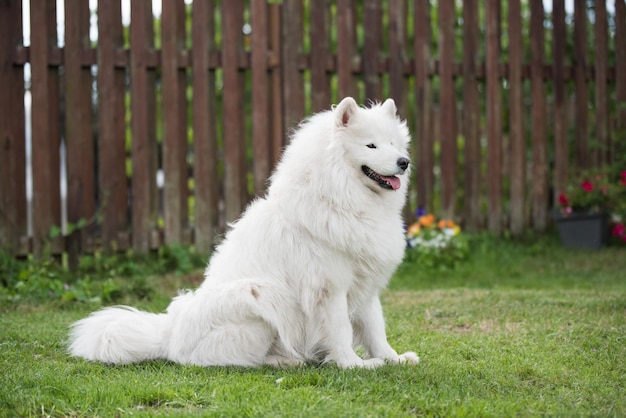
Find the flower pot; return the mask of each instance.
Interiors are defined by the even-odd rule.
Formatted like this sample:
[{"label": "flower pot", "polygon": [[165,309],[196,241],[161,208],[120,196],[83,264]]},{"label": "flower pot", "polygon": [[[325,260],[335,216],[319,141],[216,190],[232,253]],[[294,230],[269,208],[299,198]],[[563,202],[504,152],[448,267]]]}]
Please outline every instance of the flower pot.
[{"label": "flower pot", "polygon": [[573,249],[580,249],[597,250],[606,245],[608,241],[609,224],[608,213],[602,213],[584,214],[573,213],[565,216],[557,212],[554,216],[562,243],[566,248]]}]

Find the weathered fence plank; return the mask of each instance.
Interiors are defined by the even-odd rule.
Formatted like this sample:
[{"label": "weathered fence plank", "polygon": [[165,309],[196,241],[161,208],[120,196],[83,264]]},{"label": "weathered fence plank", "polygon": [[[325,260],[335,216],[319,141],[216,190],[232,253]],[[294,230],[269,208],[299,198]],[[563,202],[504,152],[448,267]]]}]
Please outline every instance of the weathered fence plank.
[{"label": "weathered fence plank", "polygon": [[[65,47],[64,51],[65,75],[65,135],[67,170],[67,223],[77,226],[81,220],[85,223],[95,223],[95,151],[93,138],[92,113],[92,77],[90,67],[82,66],[82,53],[90,47],[89,32],[89,20],[90,16],[88,4],[80,0],[65,0]],[[87,226],[69,234],[67,245],[69,263],[72,268],[77,266],[79,256],[82,252],[88,237]]]},{"label": "weathered fence plank", "polygon": [[328,71],[329,51],[329,24],[330,2],[327,0],[310,5],[310,29],[309,40],[311,47],[311,61],[310,65],[311,71],[311,112],[317,112],[328,109],[331,100],[330,87],[330,76]]},{"label": "weathered fence plank", "polygon": [[481,162],[479,130],[480,126],[480,105],[478,92],[477,69],[478,39],[479,34],[478,13],[478,4],[476,0],[468,0],[463,3],[463,121],[461,129],[464,139],[464,172],[463,195],[464,204],[463,215],[465,226],[469,231],[477,231],[481,225],[480,204],[480,196]]},{"label": "weathered fence plank", "polygon": [[269,4],[269,23],[270,30],[269,39],[269,43],[271,62],[270,81],[271,101],[270,107],[271,113],[271,122],[272,166],[278,162],[285,142],[284,127],[283,101],[282,88],[282,67],[280,67],[282,46],[281,39],[281,20],[280,5],[276,4]]},{"label": "weathered fence plank", "polygon": [[227,2],[222,2],[223,35],[222,48],[222,57],[224,88],[223,93],[223,107],[224,179],[225,215],[228,222],[235,221],[243,209],[247,199],[245,155],[244,102],[245,84],[244,75],[239,68],[239,57],[243,50],[243,43],[241,29],[243,22],[243,2],[239,0]]},{"label": "weathered fence plank", "polygon": [[488,145],[487,154],[488,218],[488,230],[497,236],[501,233],[502,225],[501,211],[502,175],[502,146],[500,81],[499,66],[500,44],[500,0],[489,0],[486,5],[486,38],[487,46],[486,67],[487,111],[486,129]]},{"label": "weathered fence plank", "polygon": [[261,195],[265,192],[267,179],[272,167],[272,147],[270,127],[271,118],[270,113],[269,86],[270,82],[268,70],[269,59],[268,18],[268,11],[267,4],[263,1],[252,1],[251,6],[252,26],[253,30],[252,39],[252,131],[254,182],[255,194]]},{"label": "weathered fence plank", "polygon": [[530,0],[531,16],[530,40],[531,46],[531,66],[532,108],[531,112],[532,124],[532,186],[531,190],[532,200],[532,217],[534,230],[543,231],[547,226],[548,191],[547,184],[548,173],[547,160],[546,111],[545,92],[543,76],[544,56],[544,12],[542,0]]},{"label": "weathered fence plank", "polygon": [[509,4],[508,18],[509,28],[509,113],[510,169],[510,229],[513,235],[519,235],[525,230],[526,224],[525,206],[526,202],[526,138],[523,119],[523,97],[522,64],[523,52],[521,7],[520,0],[511,0]]},{"label": "weathered fence plank", "polygon": [[356,12],[353,0],[337,0],[337,62],[338,84],[338,91],[339,97],[356,96],[356,91],[353,78],[353,71],[355,55],[355,50]]},{"label": "weathered fence plank", "polygon": [[163,132],[164,210],[164,231],[166,244],[184,243],[184,235],[188,214],[187,150],[185,78],[185,71],[179,67],[179,55],[185,44],[185,6],[183,0],[163,0],[162,27]]},{"label": "weathered fence plank", "polygon": [[11,253],[18,253],[19,239],[27,234],[26,171],[24,93],[24,74],[23,67],[14,65],[14,53],[22,43],[22,15],[20,2],[6,2],[0,2],[0,89],[3,93],[0,102],[0,248],[4,249]]},{"label": "weathered fence plank", "polygon": [[34,7],[31,11],[31,26],[38,29],[31,34],[31,57],[32,131],[32,173],[33,195],[32,202],[33,224],[33,251],[35,255],[41,256],[49,243],[49,239],[52,226],[61,227],[60,215],[59,154],[60,137],[58,119],[60,114],[58,104],[58,70],[48,67],[49,54],[56,45],[56,4],[48,2],[44,7]]},{"label": "weathered fence plank", "polygon": [[615,0],[615,40],[616,62],[616,94],[617,108],[616,117],[617,123],[615,135],[616,145],[614,157],[617,159],[621,157],[624,163],[626,154],[626,5],[624,0]]},{"label": "weathered fence plank", "polygon": [[[553,11],[552,15],[553,25],[553,42],[552,46],[553,64],[553,87],[554,101],[553,105],[554,109],[554,178],[553,182],[555,191],[565,191],[568,177],[568,171],[569,149],[566,136],[567,132],[566,106],[565,93],[565,81],[564,77],[565,67],[566,28],[565,23],[565,7],[564,0],[555,0],[553,3]],[[558,193],[553,193],[553,204],[558,205]]]},{"label": "weathered fence plank", "polygon": [[431,37],[430,20],[430,8],[428,0],[416,0],[415,5],[414,27],[415,33],[414,37],[415,75],[416,125],[416,137],[413,144],[417,169],[416,179],[417,187],[417,206],[430,211],[434,209],[433,201],[434,177],[434,146],[432,114],[432,87],[430,79],[431,63],[430,41]]},{"label": "weathered fence plank", "polygon": [[365,95],[363,102],[374,101],[381,101],[382,97],[382,83],[380,71],[382,40],[382,5],[380,1],[376,0],[363,0],[363,26],[368,29],[364,30],[363,56],[363,78],[365,90]]},{"label": "weathered fence plank", "polygon": [[152,9],[150,2],[131,2],[131,33],[130,68],[131,90],[131,124],[132,146],[132,198],[131,202],[132,226],[132,245],[135,250],[146,253],[151,247],[152,230],[156,227],[157,213],[157,198],[156,179],[157,149],[155,125],[155,79],[154,72],[148,68],[148,51],[154,47],[154,35]]},{"label": "weathered fence plank", "polygon": [[98,132],[100,200],[100,210],[102,214],[102,237],[105,248],[110,251],[123,248],[124,244],[121,240],[128,227],[127,210],[127,183],[125,163],[126,154],[124,117],[125,113],[124,92],[125,70],[116,67],[116,52],[123,44],[120,2],[113,0],[100,0],[98,4],[98,31],[99,37],[97,54],[98,64]]},{"label": "weathered fence plank", "polygon": [[[193,162],[195,206],[194,227],[196,248],[202,253],[208,252],[213,244],[218,231],[219,183],[217,138],[216,129],[217,121],[216,112],[215,71],[209,68],[209,54],[215,50],[214,32],[215,28],[215,22],[213,13],[214,7],[213,0],[192,3],[192,75],[193,97],[193,143],[194,157]],[[255,26],[253,39],[257,36]]]},{"label": "weathered fence plank", "polygon": [[407,7],[406,0],[390,0],[388,5],[389,23],[389,66],[388,70],[389,76],[389,96],[394,99],[398,110],[398,113],[403,119],[408,117],[406,102],[407,98],[405,93],[407,90],[407,84],[404,75],[404,68],[407,61],[407,50],[406,17]]},{"label": "weathered fence plank", "polygon": [[440,76],[440,107],[439,111],[441,154],[441,184],[442,204],[441,215],[448,219],[455,219],[455,211],[457,188],[457,158],[456,103],[455,82],[453,74],[453,61],[455,53],[454,24],[455,19],[454,0],[441,0],[439,4],[439,34]]},{"label": "weathered fence plank", "polygon": [[606,0],[597,0],[594,2],[595,10],[595,22],[594,26],[595,48],[594,58],[595,68],[595,84],[594,88],[595,94],[595,118],[596,138],[597,146],[592,148],[591,153],[594,165],[599,166],[608,164],[611,150],[611,146],[609,138],[609,119],[608,96],[607,84],[608,52],[608,37]]},{"label": "weathered fence plank", "polygon": [[589,112],[587,76],[587,40],[586,42],[587,31],[586,0],[574,0],[574,53],[575,93],[575,112],[576,128],[575,133],[576,163],[579,168],[588,168],[590,164],[589,151],[588,114]]},{"label": "weathered fence plank", "polygon": [[282,31],[281,37],[282,55],[282,86],[284,125],[285,132],[290,129],[296,126],[305,115],[304,106],[305,100],[303,75],[300,68],[300,62],[303,50],[303,5],[301,1],[288,1],[282,3],[281,21]]}]

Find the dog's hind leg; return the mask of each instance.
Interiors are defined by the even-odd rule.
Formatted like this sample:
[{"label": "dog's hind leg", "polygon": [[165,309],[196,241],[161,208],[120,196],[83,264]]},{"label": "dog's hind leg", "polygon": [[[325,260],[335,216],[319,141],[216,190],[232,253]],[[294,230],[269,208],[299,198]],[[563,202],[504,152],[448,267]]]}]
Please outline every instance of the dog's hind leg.
[{"label": "dog's hind leg", "polygon": [[251,319],[242,323],[231,323],[211,330],[197,345],[189,357],[187,363],[202,366],[232,366],[255,367],[265,363],[267,354],[275,337],[275,333],[267,323],[260,319]]},{"label": "dog's hind leg", "polygon": [[193,293],[184,295],[173,302],[167,310],[175,319],[170,339],[168,359],[176,362],[206,366],[217,365],[258,366],[267,362],[266,358],[281,332],[281,322],[276,310],[286,305],[288,299],[268,281],[259,279],[242,279],[212,286],[206,286]]}]

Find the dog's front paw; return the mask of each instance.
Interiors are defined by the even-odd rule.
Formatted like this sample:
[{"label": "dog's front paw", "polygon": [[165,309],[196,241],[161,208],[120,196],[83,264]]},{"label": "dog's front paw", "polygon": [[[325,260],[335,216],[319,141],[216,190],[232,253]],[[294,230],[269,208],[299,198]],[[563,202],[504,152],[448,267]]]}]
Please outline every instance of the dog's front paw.
[{"label": "dog's front paw", "polygon": [[381,366],[385,364],[384,360],[380,358],[372,358],[364,360],[359,359],[358,361],[342,362],[337,362],[337,365],[341,368],[347,369],[350,368],[358,368],[373,369]]},{"label": "dog's front paw", "polygon": [[420,359],[415,352],[407,352],[398,356],[398,363],[403,364],[418,364],[420,361]]},{"label": "dog's front paw", "polygon": [[363,365],[362,367],[370,369],[372,369],[376,368],[385,364],[385,360],[378,358],[373,358],[369,359],[363,360]]}]

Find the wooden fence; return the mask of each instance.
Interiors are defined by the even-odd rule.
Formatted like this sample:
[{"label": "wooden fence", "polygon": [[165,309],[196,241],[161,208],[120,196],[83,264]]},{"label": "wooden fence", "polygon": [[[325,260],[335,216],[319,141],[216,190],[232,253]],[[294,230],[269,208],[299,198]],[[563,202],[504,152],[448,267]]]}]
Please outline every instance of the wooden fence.
[{"label": "wooden fence", "polygon": [[[227,221],[234,220],[254,194],[263,194],[267,178],[294,126],[307,114],[327,108],[349,94],[362,103],[392,96],[412,129],[415,180],[411,189],[410,210],[419,205],[462,222],[467,229],[518,234],[529,228],[545,230],[555,193],[577,169],[607,164],[626,149],[626,14],[624,0],[590,2],[575,0],[573,13],[565,9],[564,0],[554,0],[549,14],[541,0],[511,1],[441,0],[434,5],[424,0],[362,0],[204,1],[162,0],[162,16],[155,18],[150,1],[130,1],[130,24],[123,24],[121,0],[99,0],[96,12],[83,0],[65,0],[64,10],[57,10],[55,1],[30,0],[30,44],[23,44],[23,1],[3,0],[0,9],[0,246],[19,254],[67,251],[71,256],[96,249],[149,251],[165,243],[195,243],[201,251],[208,251]],[[32,98],[25,108],[25,91]],[[60,36],[56,25],[65,22]],[[32,123],[25,122],[30,111]]]}]

